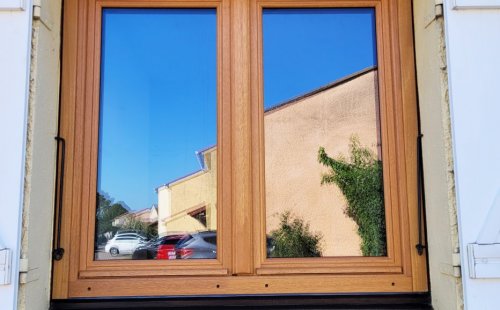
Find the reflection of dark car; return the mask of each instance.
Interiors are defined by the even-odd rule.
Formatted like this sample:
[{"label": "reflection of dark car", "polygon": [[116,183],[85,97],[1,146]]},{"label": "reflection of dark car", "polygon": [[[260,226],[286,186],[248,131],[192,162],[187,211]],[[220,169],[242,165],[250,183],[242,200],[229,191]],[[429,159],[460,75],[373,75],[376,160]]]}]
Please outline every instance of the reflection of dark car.
[{"label": "reflection of dark car", "polygon": [[[177,259],[214,259],[217,257],[216,252],[216,231],[207,231],[191,234],[187,234],[177,243],[176,248]],[[266,239],[267,257],[272,257],[272,253],[275,246],[272,238],[268,236]]]},{"label": "reflection of dark car", "polygon": [[132,259],[138,259],[136,260],[145,259],[176,259],[175,245],[186,235],[183,234],[176,235],[172,235],[161,237],[152,241],[151,241],[144,245],[137,248],[132,255]]},{"label": "reflection of dark car", "polygon": [[176,250],[177,258],[184,259],[215,259],[217,255],[216,254],[216,231],[206,231],[187,235],[182,239],[179,242],[176,246]]}]

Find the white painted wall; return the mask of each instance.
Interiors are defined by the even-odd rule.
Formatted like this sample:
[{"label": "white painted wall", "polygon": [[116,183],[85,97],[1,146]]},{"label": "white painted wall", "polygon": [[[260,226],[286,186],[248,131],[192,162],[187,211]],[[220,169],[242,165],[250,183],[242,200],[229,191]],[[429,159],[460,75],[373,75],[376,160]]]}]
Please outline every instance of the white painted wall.
[{"label": "white painted wall", "polygon": [[[19,253],[23,184],[26,120],[28,93],[28,78],[30,59],[31,25],[31,0],[10,0],[0,2],[0,136],[0,244],[13,250],[12,280],[10,285],[0,285],[0,309],[17,309],[18,271]],[[24,5],[24,10],[19,10]]]},{"label": "white painted wall", "polygon": [[[467,245],[477,241],[483,228],[488,225],[490,211],[497,193],[500,189],[500,9],[495,9],[493,4],[500,1],[468,0],[457,1],[462,6],[457,9],[455,0],[445,0],[445,18],[449,73],[449,85],[454,148],[459,226],[465,305],[466,309],[500,309],[500,279],[471,279],[469,275]],[[500,230],[500,223],[494,223],[498,230],[489,234],[496,235]],[[490,236],[493,241],[498,236]],[[486,6],[478,9],[482,3]]]}]

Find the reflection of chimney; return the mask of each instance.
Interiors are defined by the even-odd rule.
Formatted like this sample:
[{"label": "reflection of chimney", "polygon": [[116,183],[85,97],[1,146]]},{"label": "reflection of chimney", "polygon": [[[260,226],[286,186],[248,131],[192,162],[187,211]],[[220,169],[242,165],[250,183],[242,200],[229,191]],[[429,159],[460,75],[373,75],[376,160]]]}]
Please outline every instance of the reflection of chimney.
[{"label": "reflection of chimney", "polygon": [[[163,232],[162,235],[167,235],[168,229],[166,226],[165,219],[171,216],[172,214],[171,190],[167,185],[166,185],[157,189],[158,199],[158,224],[159,232]],[[160,226],[163,226],[164,232]]]}]

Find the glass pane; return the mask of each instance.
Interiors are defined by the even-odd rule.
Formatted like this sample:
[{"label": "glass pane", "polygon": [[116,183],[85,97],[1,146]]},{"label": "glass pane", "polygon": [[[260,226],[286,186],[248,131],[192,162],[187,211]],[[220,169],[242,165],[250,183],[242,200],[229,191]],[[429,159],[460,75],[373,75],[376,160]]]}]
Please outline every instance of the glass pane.
[{"label": "glass pane", "polygon": [[[217,169],[216,148],[216,79],[216,9],[104,9],[102,22],[101,81],[95,255],[95,260],[116,259],[165,259],[216,258],[216,173]],[[190,244],[179,244],[189,238]]]},{"label": "glass pane", "polygon": [[379,108],[377,77],[377,59],[374,9],[368,8],[350,8],[346,9],[263,9],[263,20],[265,174],[267,257],[369,256],[386,256],[385,212],[384,207]]}]

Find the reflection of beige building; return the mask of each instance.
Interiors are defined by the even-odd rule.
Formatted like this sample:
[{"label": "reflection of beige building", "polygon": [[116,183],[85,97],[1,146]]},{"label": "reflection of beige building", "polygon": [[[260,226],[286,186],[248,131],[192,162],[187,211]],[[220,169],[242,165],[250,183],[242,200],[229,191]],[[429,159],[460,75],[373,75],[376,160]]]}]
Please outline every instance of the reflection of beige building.
[{"label": "reflection of beige building", "polygon": [[216,173],[217,169],[216,150],[216,146],[197,153],[202,169],[194,173],[175,180],[156,189],[158,196],[158,210],[159,214],[158,227],[159,236],[177,232],[191,232],[205,230],[216,230]]},{"label": "reflection of beige building", "polygon": [[[376,152],[379,144],[377,83],[375,70],[369,69],[341,80],[267,110],[264,117],[265,131],[265,154],[267,229],[268,233],[277,227],[280,213],[289,210],[295,215],[302,218],[310,225],[310,229],[323,235],[322,243],[324,256],[361,256],[360,241],[355,223],[343,213],[345,201],[340,191],[333,185],[320,186],[321,175],[328,170],[317,162],[318,147],[323,146],[330,156],[348,155],[350,137],[354,134],[358,136],[362,144],[369,146]],[[203,159],[203,170],[167,184],[158,188],[159,226],[159,235],[175,232],[216,229],[215,203],[216,199],[216,147],[198,153]],[[197,215],[202,210],[206,210],[206,227],[202,224]]]},{"label": "reflection of beige building", "polygon": [[348,156],[350,137],[354,134],[358,136],[362,145],[370,146],[376,152],[378,141],[378,105],[376,71],[367,70],[333,83],[318,90],[282,104],[265,112],[264,122],[265,126],[265,158],[267,226],[268,232],[276,228],[279,218],[277,214],[287,210],[309,222],[311,231],[320,232],[323,236],[323,256],[361,256],[360,241],[355,223],[343,213],[346,203],[340,191],[333,185],[320,186],[321,174],[329,171],[317,162],[318,147],[323,146],[329,155],[335,157],[341,154]]}]

